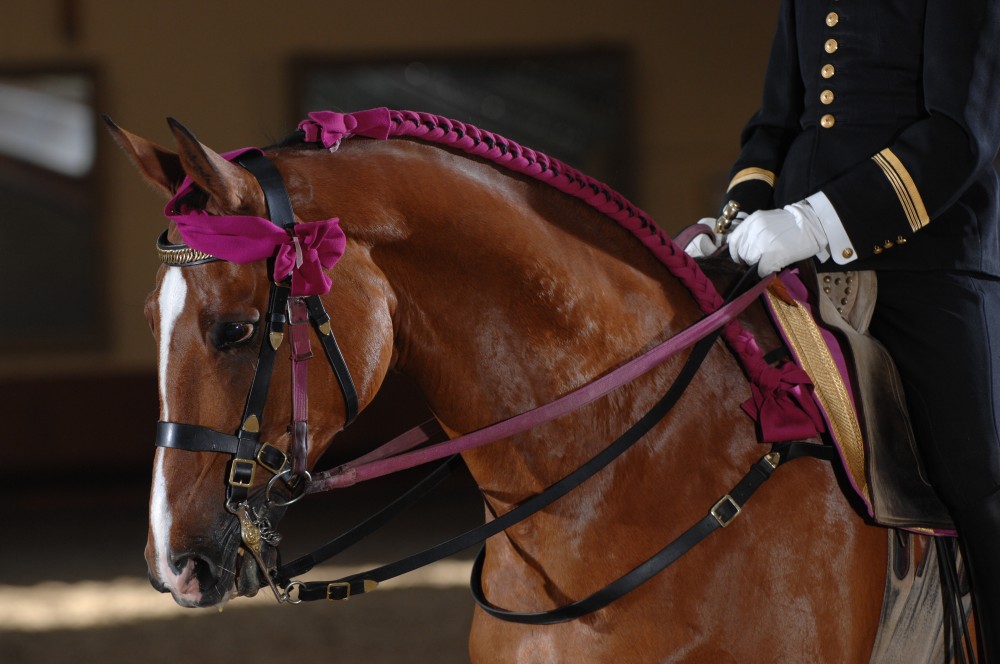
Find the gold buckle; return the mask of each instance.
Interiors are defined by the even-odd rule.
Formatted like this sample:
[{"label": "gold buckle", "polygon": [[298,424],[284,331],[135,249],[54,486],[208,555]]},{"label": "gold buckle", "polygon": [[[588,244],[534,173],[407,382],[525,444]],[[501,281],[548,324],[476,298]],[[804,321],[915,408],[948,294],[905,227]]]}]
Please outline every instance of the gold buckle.
[{"label": "gold buckle", "polygon": [[[261,446],[256,458],[258,464],[275,475],[279,474],[284,465],[287,460],[287,456],[283,451],[269,443],[265,442]],[[264,461],[264,453],[266,448],[270,448],[277,451],[277,453],[281,455],[282,463],[279,467],[273,467]]]},{"label": "gold buckle", "polygon": [[[239,459],[235,459],[232,464],[229,476],[229,484],[234,487],[249,488],[253,483],[257,466],[256,462],[252,460]],[[250,479],[246,482],[237,481],[235,477],[237,468],[241,464],[250,464]]]},{"label": "gold buckle", "polygon": [[[716,503],[711,510],[710,514],[717,520],[721,527],[726,528],[741,512],[741,508],[737,502],[728,494],[727,494]],[[728,502],[736,511],[727,519],[724,515],[720,514],[719,509]]]},{"label": "gold buckle", "polygon": [[[327,588],[326,597],[327,601],[347,601],[351,595],[350,582],[334,582],[328,584]],[[336,597],[332,597],[331,594],[334,588],[346,588],[346,595],[342,598]]]},{"label": "gold buckle", "polygon": [[[351,586],[349,582],[332,582],[327,585],[326,597],[328,601],[347,601],[351,595]],[[371,579],[365,579],[362,581],[363,593],[371,592],[378,587],[379,582]],[[346,594],[343,598],[331,597],[331,594],[334,588],[346,588]]]}]

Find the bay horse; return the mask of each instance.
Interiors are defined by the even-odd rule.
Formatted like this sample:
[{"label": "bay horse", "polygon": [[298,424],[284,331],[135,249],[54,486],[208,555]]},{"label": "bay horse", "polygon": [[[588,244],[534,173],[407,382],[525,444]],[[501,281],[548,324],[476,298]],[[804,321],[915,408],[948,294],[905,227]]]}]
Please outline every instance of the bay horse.
[{"label": "bay horse", "polygon": [[[593,207],[535,179],[458,150],[409,139],[375,140],[354,137],[325,149],[300,141],[264,150],[284,181],[299,225],[338,216],[346,244],[322,300],[356,388],[360,409],[371,402],[390,369],[410,375],[443,429],[455,437],[553,401],[686,328],[703,315],[692,295],[635,237]],[[468,648],[473,662],[867,662],[876,635],[885,579],[887,536],[852,508],[830,463],[804,458],[775,474],[733,525],[713,535],[648,582],[592,615],[550,626],[502,622],[476,608]],[[716,341],[677,406],[629,451],[564,498],[487,541],[482,586],[491,603],[510,610],[541,612],[585,596],[641,563],[703,515],[761,455],[754,424],[739,407],[752,394],[745,373],[726,345]],[[158,348],[160,419],[236,432],[262,341],[271,280],[267,261],[161,267],[144,309]],[[154,460],[146,557],[152,584],[185,606],[211,606],[258,591],[265,576],[241,550],[240,525],[226,506],[226,455],[159,447]],[[573,471],[639,419],[673,382],[685,358],[677,356],[603,398],[540,427],[462,454],[482,494],[488,521]],[[266,199],[254,175],[197,141],[191,131],[171,120],[176,153],[111,124],[113,134],[148,182],[170,197],[191,181],[207,214],[268,217]],[[340,385],[330,372],[314,371],[308,377],[308,468],[312,467],[348,420]],[[261,421],[261,437],[281,450],[290,450],[292,368],[279,361]],[[759,306],[742,318],[765,349],[780,344]],[[171,222],[167,241],[182,244],[178,228]],[[268,479],[255,477],[250,493],[260,493]]]}]

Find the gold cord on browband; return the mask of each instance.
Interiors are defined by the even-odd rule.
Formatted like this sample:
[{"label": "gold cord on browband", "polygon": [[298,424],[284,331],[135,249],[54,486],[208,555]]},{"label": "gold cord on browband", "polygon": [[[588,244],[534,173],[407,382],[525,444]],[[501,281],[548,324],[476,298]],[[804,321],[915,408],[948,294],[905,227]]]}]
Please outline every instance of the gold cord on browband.
[{"label": "gold cord on browband", "polygon": [[216,261],[220,259],[209,254],[197,250],[183,244],[173,244],[168,242],[166,229],[158,238],[156,244],[157,255],[162,264],[170,266],[186,266]]}]

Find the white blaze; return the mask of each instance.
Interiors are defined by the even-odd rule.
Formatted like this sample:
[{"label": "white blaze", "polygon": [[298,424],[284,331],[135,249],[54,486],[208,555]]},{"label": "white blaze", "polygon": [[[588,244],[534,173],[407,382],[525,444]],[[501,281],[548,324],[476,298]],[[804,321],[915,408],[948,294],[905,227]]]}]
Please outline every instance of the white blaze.
[{"label": "white blaze", "polygon": [[169,408],[167,400],[167,385],[166,381],[169,359],[170,344],[175,324],[184,307],[187,291],[186,283],[180,267],[168,267],[161,284],[158,302],[160,319],[159,324],[159,364],[158,368],[159,392],[161,399],[161,420],[169,421]]},{"label": "white blaze", "polygon": [[[161,420],[169,421],[169,406],[167,396],[167,381],[170,345],[175,324],[184,309],[187,292],[187,287],[180,267],[168,267],[161,284],[158,300],[159,314],[159,361],[158,368],[159,390],[161,401]],[[150,508],[150,522],[155,546],[157,571],[160,579],[171,587],[176,587],[177,575],[171,571],[169,564],[170,552],[170,532],[172,519],[167,498],[167,488],[163,465],[164,450],[158,448],[156,452]]]}]

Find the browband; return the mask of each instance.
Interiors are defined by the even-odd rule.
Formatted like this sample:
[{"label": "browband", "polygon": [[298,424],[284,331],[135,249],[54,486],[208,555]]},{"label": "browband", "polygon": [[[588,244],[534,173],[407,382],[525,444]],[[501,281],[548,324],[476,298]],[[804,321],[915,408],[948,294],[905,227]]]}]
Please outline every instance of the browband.
[{"label": "browband", "polygon": [[168,229],[164,229],[157,239],[156,244],[156,250],[161,263],[170,266],[190,266],[219,261],[221,260],[211,255],[192,248],[185,244],[178,244],[170,243],[168,239]]}]

